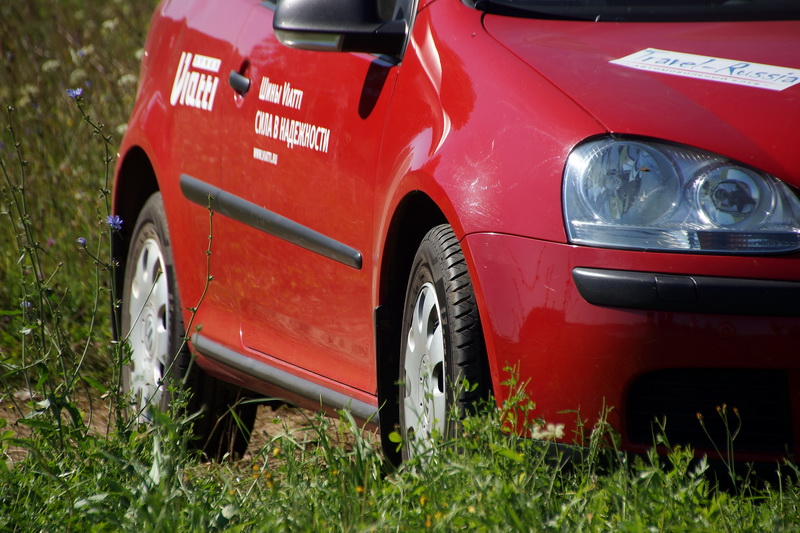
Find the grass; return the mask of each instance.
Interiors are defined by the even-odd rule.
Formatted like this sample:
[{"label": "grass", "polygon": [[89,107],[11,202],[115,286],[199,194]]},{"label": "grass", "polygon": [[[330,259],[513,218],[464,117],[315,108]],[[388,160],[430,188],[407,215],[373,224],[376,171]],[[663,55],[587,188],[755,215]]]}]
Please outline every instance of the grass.
[{"label": "grass", "polygon": [[[561,461],[548,441],[546,425],[527,428],[541,439],[519,438],[504,428],[512,412],[534,408],[512,379],[506,384],[515,392],[503,410],[490,409],[466,420],[454,438],[397,469],[388,466],[370,438],[344,411],[338,421],[317,415],[300,427],[285,427],[243,460],[205,463],[186,445],[193,414],[154,412],[155,424],[140,426],[125,413],[117,387],[124,349],[111,341],[107,309],[113,260],[107,254],[112,229],[106,221],[112,157],[133,102],[140,50],[153,2],[32,0],[0,3],[1,105],[15,109],[1,114],[0,156],[2,187],[0,274],[5,283],[0,286],[0,408],[9,414],[0,420],[0,530],[19,531],[284,531],[428,530],[669,531],[795,531],[800,529],[800,494],[791,476],[758,487],[739,477],[728,491],[717,490],[704,462],[694,460],[691,450],[672,448],[666,461],[655,455],[633,458],[614,452],[615,435],[603,425],[588,429],[590,448],[575,461]],[[82,89],[81,99],[69,98],[66,89]]]},{"label": "grass", "polygon": [[[27,165],[25,187],[28,220],[36,232],[38,260],[42,274],[59,273],[51,279],[48,289],[61,301],[59,311],[64,321],[70,324],[67,333],[75,344],[92,333],[99,344],[89,355],[88,365],[101,374],[106,364],[98,354],[109,337],[107,312],[93,317],[101,321],[95,329],[90,327],[97,287],[93,261],[75,244],[78,238],[87,238],[89,250],[99,254],[104,225],[107,175],[105,146],[96,142],[97,134],[81,124],[83,119],[65,90],[81,88],[88,109],[105,123],[104,134],[110,137],[110,155],[114,155],[134,101],[139,60],[149,19],[155,6],[155,1],[144,2],[61,0],[14,1],[0,3],[0,104],[3,110],[2,126],[8,125],[7,106],[15,108],[10,118]],[[6,251],[0,259],[0,301],[0,350],[6,356],[19,357],[13,317],[26,301],[26,288],[11,281],[18,279],[20,254],[10,252],[17,247],[18,222],[7,218],[9,188],[4,185],[5,222],[0,233],[0,248]],[[0,155],[9,165],[17,159],[15,144],[5,127],[0,139]]]}]

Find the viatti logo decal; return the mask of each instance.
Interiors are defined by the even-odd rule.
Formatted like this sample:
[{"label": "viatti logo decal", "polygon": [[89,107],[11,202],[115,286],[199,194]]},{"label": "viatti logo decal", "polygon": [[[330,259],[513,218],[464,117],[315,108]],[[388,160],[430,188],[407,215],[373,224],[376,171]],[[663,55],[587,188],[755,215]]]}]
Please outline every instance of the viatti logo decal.
[{"label": "viatti logo decal", "polygon": [[204,110],[212,111],[219,81],[218,73],[221,65],[221,60],[203,55],[182,52],[174,80],[170,98],[171,105],[184,105]]}]

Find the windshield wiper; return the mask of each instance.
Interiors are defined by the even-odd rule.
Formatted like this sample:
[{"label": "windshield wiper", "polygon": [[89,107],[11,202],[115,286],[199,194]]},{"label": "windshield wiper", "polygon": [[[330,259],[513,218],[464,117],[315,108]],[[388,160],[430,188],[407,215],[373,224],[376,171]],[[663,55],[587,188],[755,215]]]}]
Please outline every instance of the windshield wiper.
[{"label": "windshield wiper", "polygon": [[517,0],[463,0],[466,4],[486,13],[515,17],[549,19],[554,20],[596,20],[600,14],[597,9],[586,6],[581,6],[577,9],[572,5],[567,5],[563,3],[551,2],[552,6],[545,5],[541,2],[521,2]]},{"label": "windshield wiper", "polygon": [[593,5],[592,1],[580,0],[477,0],[462,0],[466,4],[486,13],[517,17],[564,20],[616,22],[689,22],[718,21],[795,20],[800,19],[800,3],[795,0],[770,0],[755,2],[746,2],[717,0],[691,1],[686,0],[667,2],[663,0],[653,0],[649,3],[635,2],[618,2],[613,5],[603,4]]}]

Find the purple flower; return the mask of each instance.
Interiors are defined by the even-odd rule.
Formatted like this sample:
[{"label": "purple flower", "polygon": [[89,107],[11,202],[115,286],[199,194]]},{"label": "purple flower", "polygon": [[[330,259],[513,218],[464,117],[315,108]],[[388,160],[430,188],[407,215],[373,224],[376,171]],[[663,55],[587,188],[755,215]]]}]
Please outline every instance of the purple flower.
[{"label": "purple flower", "polygon": [[84,237],[80,237],[76,239],[76,241],[80,246],[85,247],[87,242],[85,238]]},{"label": "purple flower", "polygon": [[67,89],[66,92],[69,97],[74,99],[81,96],[84,89],[80,88],[76,88],[74,89]]},{"label": "purple flower", "polygon": [[108,215],[105,220],[107,224],[111,227],[111,229],[119,231],[122,227],[123,221],[118,215]]}]

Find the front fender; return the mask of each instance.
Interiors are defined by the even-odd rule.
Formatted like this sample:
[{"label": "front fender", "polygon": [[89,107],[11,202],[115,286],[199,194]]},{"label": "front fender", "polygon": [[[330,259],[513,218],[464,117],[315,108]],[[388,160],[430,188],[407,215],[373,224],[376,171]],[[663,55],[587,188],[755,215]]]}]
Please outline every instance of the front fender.
[{"label": "front fender", "polygon": [[387,199],[377,215],[384,225],[404,197],[415,190],[425,193],[439,206],[459,237],[475,232],[492,232],[522,235],[555,242],[566,242],[561,203],[561,181],[566,158],[572,148],[583,139],[605,131],[595,120],[557,88],[484,32],[480,13],[457,2],[435,2],[420,11],[399,76],[388,121],[379,174],[378,197]]}]

